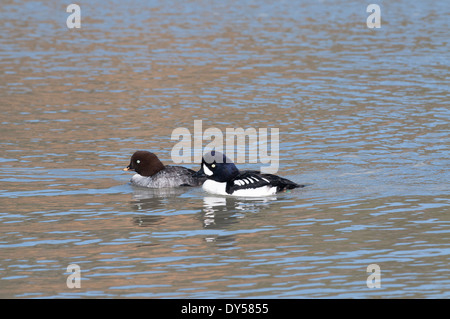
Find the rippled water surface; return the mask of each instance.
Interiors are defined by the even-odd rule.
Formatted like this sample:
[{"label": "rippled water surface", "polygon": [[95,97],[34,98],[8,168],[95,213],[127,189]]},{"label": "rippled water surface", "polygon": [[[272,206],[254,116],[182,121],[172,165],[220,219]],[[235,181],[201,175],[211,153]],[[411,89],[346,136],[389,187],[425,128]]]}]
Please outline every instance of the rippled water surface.
[{"label": "rippled water surface", "polygon": [[[366,27],[366,5],[355,1],[115,1],[77,1],[81,8],[81,29],[66,28],[66,5],[58,1],[4,1],[0,5],[0,124],[0,298],[115,297],[190,298],[381,298],[450,298],[449,135],[449,25],[450,5],[448,1],[380,1],[382,24],[380,30]],[[122,171],[135,149],[153,150],[166,165],[172,163],[171,152],[177,141],[170,138],[174,129],[181,127],[194,131],[194,120],[202,120],[203,128],[278,128],[280,132],[279,174],[309,186],[268,198],[245,199],[210,196],[200,188],[150,190],[133,187],[128,182],[132,175]],[[381,288],[367,288],[368,265],[378,264],[381,274]],[[69,289],[66,283],[71,263],[81,268],[81,288]],[[262,164],[243,163],[240,168],[258,169]],[[184,164],[197,170],[197,163]]]}]

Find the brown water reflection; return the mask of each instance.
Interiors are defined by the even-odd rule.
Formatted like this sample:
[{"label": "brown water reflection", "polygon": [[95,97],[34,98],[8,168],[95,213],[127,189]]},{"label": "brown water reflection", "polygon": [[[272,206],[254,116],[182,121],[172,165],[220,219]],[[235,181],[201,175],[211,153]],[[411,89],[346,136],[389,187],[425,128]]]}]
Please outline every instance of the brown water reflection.
[{"label": "brown water reflection", "polygon": [[[449,296],[448,129],[449,113],[448,4],[444,2],[379,2],[382,9],[382,29],[372,31],[365,26],[366,6],[347,2],[232,2],[173,1],[167,2],[112,1],[106,8],[97,1],[82,2],[82,27],[78,30],[67,30],[65,6],[56,1],[1,1],[0,19],[3,23],[0,39],[0,201],[0,297],[127,297],[236,298],[245,297],[444,298]],[[181,126],[193,131],[194,120],[203,120],[203,128],[280,128],[280,174],[310,186],[272,198],[253,200],[213,197],[198,189],[152,191],[133,188],[127,183],[131,176],[121,171],[135,149],[153,150],[166,163],[171,163],[172,131]],[[82,289],[67,289],[67,265],[76,263],[82,268]],[[366,285],[368,264],[378,263],[382,272],[381,289],[369,289]],[[196,162],[185,166],[197,169]]]}]

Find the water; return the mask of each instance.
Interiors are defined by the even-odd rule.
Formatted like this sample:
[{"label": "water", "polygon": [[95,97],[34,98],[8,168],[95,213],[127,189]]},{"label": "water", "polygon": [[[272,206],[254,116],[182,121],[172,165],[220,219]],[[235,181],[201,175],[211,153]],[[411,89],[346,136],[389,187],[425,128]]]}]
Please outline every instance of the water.
[{"label": "water", "polygon": [[[106,6],[100,1],[78,2],[82,11],[81,29],[68,30],[66,6],[58,1],[2,1],[0,8],[0,98],[1,102],[0,167],[0,298],[128,297],[175,298],[450,298],[449,137],[449,6],[448,2],[400,1],[394,4],[379,0],[383,22],[380,29],[366,28],[366,5],[348,1],[281,2],[191,1],[112,1]],[[226,198],[207,195],[200,189],[144,190],[129,185],[130,174],[122,171],[135,149],[153,150],[166,163],[171,163],[172,131],[181,126],[193,131],[194,120],[203,120],[203,128],[280,128],[280,175],[310,186],[272,197],[257,199]],[[81,268],[81,288],[68,289],[66,282],[71,263]],[[381,274],[381,288],[367,288],[368,265],[378,264]],[[242,168],[259,169],[259,164],[241,164]],[[184,165],[197,170],[197,164]]]}]

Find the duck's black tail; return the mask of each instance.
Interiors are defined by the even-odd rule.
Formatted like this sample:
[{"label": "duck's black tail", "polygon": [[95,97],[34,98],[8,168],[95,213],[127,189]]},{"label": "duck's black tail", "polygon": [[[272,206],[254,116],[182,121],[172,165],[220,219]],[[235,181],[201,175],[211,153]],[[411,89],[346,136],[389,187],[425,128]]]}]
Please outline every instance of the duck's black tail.
[{"label": "duck's black tail", "polygon": [[298,184],[292,181],[282,177],[276,175],[270,174],[261,174],[261,176],[269,180],[271,184],[277,187],[277,191],[281,191],[304,187],[307,185],[304,185]]}]

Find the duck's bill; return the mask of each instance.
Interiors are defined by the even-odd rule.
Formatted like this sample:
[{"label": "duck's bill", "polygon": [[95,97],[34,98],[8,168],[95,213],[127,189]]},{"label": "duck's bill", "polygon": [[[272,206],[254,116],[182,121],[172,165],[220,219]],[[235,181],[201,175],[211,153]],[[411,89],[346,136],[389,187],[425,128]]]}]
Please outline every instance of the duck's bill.
[{"label": "duck's bill", "polygon": [[132,170],[129,166],[124,168],[123,167],[123,171],[132,171],[133,169]]},{"label": "duck's bill", "polygon": [[199,178],[202,177],[206,177],[206,175],[203,170],[203,165],[200,170],[193,174],[193,177]]}]

